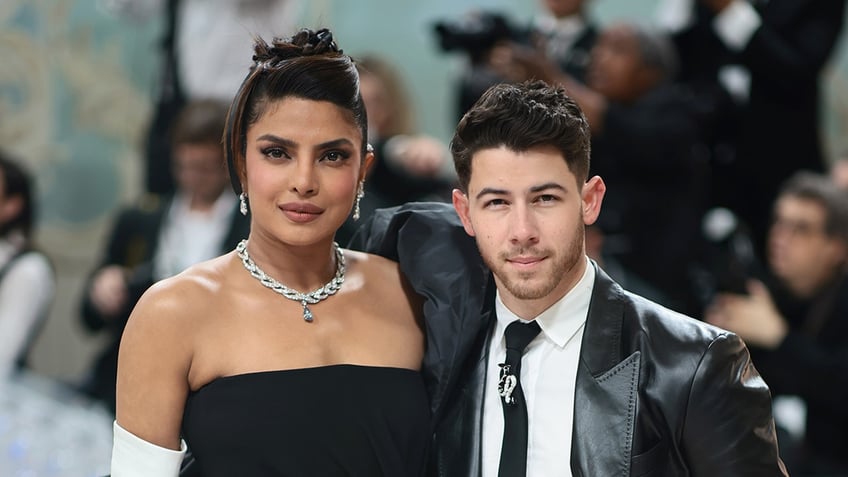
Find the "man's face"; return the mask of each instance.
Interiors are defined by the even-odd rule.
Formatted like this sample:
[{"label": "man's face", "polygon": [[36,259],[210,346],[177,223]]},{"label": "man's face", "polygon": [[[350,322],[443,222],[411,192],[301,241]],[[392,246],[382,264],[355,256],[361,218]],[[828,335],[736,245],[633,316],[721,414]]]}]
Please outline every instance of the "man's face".
[{"label": "man's face", "polygon": [[565,295],[583,275],[586,264],[584,249],[584,226],[596,220],[605,188],[599,176],[580,184],[557,149],[550,147],[540,147],[519,153],[502,147],[482,150],[473,155],[470,179],[467,192],[454,191],[453,201],[467,233],[475,237],[482,257],[493,273],[504,304],[522,318],[533,318]]},{"label": "man's face", "polygon": [[220,144],[210,143],[187,143],[178,145],[174,149],[174,165],[176,182],[179,190],[201,203],[210,204],[214,202],[229,185],[229,179],[228,172],[225,166],[223,151]]},{"label": "man's face", "polygon": [[584,2],[585,4],[587,0],[544,0],[544,4],[548,11],[556,18],[560,18],[576,14],[582,11]]},{"label": "man's face", "polygon": [[587,74],[587,85],[610,100],[620,102],[629,102],[635,100],[654,85],[658,81],[657,73],[644,66],[636,34],[630,26],[623,24],[618,24],[609,27],[601,34],[591,53],[591,60]]},{"label": "man's face", "polygon": [[774,220],[768,236],[768,258],[772,271],[788,285],[790,289],[798,295],[803,297],[812,295],[824,284],[831,279],[844,262],[846,257],[846,245],[839,239],[825,234],[826,211],[823,206],[814,200],[790,196],[785,196],[778,199],[774,211]]}]

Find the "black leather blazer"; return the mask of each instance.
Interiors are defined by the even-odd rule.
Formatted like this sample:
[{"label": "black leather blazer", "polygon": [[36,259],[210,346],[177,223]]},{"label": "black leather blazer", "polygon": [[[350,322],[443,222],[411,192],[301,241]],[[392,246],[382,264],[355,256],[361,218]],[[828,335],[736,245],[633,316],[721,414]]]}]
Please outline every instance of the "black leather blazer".
[{"label": "black leather blazer", "polygon": [[[751,363],[747,349],[736,335],[671,311],[624,290],[596,266],[596,278],[581,349],[577,375],[571,462],[573,476],[787,476],[778,454],[768,388]],[[493,319],[494,282],[482,263],[473,240],[467,236],[449,204],[415,203],[378,211],[354,238],[351,246],[397,260],[414,289],[424,296],[428,344],[423,369],[431,400],[434,433],[428,475],[443,477],[480,476],[482,409],[487,343]]]}]

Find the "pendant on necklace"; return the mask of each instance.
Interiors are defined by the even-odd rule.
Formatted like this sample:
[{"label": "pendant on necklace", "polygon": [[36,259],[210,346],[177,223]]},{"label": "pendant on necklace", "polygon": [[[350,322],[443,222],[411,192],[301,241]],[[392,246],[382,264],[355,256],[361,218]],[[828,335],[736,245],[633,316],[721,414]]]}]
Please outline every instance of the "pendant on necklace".
[{"label": "pendant on necklace", "polygon": [[306,322],[312,322],[313,320],[313,315],[311,311],[308,307],[308,305],[306,301],[302,301],[303,311],[303,317]]}]

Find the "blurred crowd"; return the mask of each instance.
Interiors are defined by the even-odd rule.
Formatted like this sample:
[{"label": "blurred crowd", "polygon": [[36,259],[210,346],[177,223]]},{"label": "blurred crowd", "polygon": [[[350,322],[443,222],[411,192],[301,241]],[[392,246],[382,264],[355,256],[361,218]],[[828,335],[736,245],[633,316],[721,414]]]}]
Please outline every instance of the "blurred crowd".
[{"label": "blurred crowd", "polygon": [[[848,475],[848,293],[848,153],[828,161],[821,145],[821,75],[843,30],[844,0],[662,0],[654,22],[619,21],[602,25],[590,16],[587,0],[542,0],[536,17],[525,25],[494,11],[478,11],[439,22],[435,32],[443,53],[463,55],[466,67],[455,81],[455,115],[444,120],[453,123],[492,84],[536,79],[564,85],[584,110],[592,130],[591,175],[601,175],[608,189],[599,221],[587,231],[587,253],[625,287],[670,307],[738,333],[751,349],[754,362],[775,396],[781,451],[791,475]],[[149,286],[192,265],[233,249],[248,231],[224,163],[221,139],[229,101],[246,69],[223,66],[232,43],[214,49],[214,62],[196,52],[192,42],[217,25],[227,25],[238,35],[247,19],[287,16],[283,1],[228,1],[230,11],[211,13],[203,2],[162,0],[160,7],[167,18],[162,47],[162,87],[148,125],[145,146],[145,195],[116,215],[74,311],[82,328],[107,338],[85,377],[70,387],[113,410],[117,352],[123,327],[136,301]],[[359,216],[368,217],[375,209],[420,200],[449,201],[454,181],[447,143],[419,129],[401,64],[394,64],[376,51],[356,57],[376,160],[366,178]],[[4,375],[27,369],[27,357],[55,297],[57,282],[49,257],[32,241],[35,209],[31,178],[20,162],[0,156],[0,370]],[[350,218],[336,238],[344,246],[358,225]],[[247,46],[232,53],[241,58]]]}]

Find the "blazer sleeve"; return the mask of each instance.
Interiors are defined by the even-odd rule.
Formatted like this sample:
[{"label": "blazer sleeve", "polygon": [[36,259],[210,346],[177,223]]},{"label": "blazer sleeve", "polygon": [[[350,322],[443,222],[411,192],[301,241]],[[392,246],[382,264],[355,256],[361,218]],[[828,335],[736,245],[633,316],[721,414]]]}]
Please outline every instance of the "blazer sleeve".
[{"label": "blazer sleeve", "polygon": [[748,351],[741,339],[734,334],[724,333],[714,339],[702,357],[692,381],[683,431],[683,451],[693,476],[783,476],[788,475],[779,457],[769,388],[752,363]]},{"label": "blazer sleeve", "polygon": [[781,30],[772,25],[771,21],[766,17],[760,27],[754,34],[742,54],[742,62],[753,72],[759,73],[768,78],[771,85],[788,95],[796,94],[799,81],[804,83],[815,82],[833,50],[840,35],[844,23],[845,2],[841,0],[814,1],[804,0],[792,0],[806,5],[797,7],[793,28]]},{"label": "blazer sleeve", "polygon": [[350,248],[377,254],[398,262],[403,273],[412,287],[424,300],[423,310],[427,343],[422,369],[422,373],[430,400],[433,419],[439,419],[446,396],[456,383],[458,371],[480,331],[488,323],[481,312],[488,298],[489,272],[485,269],[474,240],[466,234],[451,204],[431,202],[412,203],[378,211],[351,238]]},{"label": "blazer sleeve", "polygon": [[[123,211],[119,214],[110,232],[106,248],[99,264],[89,275],[82,292],[80,307],[80,315],[82,323],[89,331],[96,332],[108,326],[115,326],[115,320],[107,317],[100,313],[89,298],[94,275],[106,266],[117,265],[126,267],[133,272],[128,273],[128,279],[139,283],[143,282],[152,283],[152,269],[146,262],[151,253],[149,239],[146,229],[155,227],[154,219],[150,214],[146,214],[134,208],[130,208]],[[128,303],[134,304],[139,295],[128,299]]]}]

